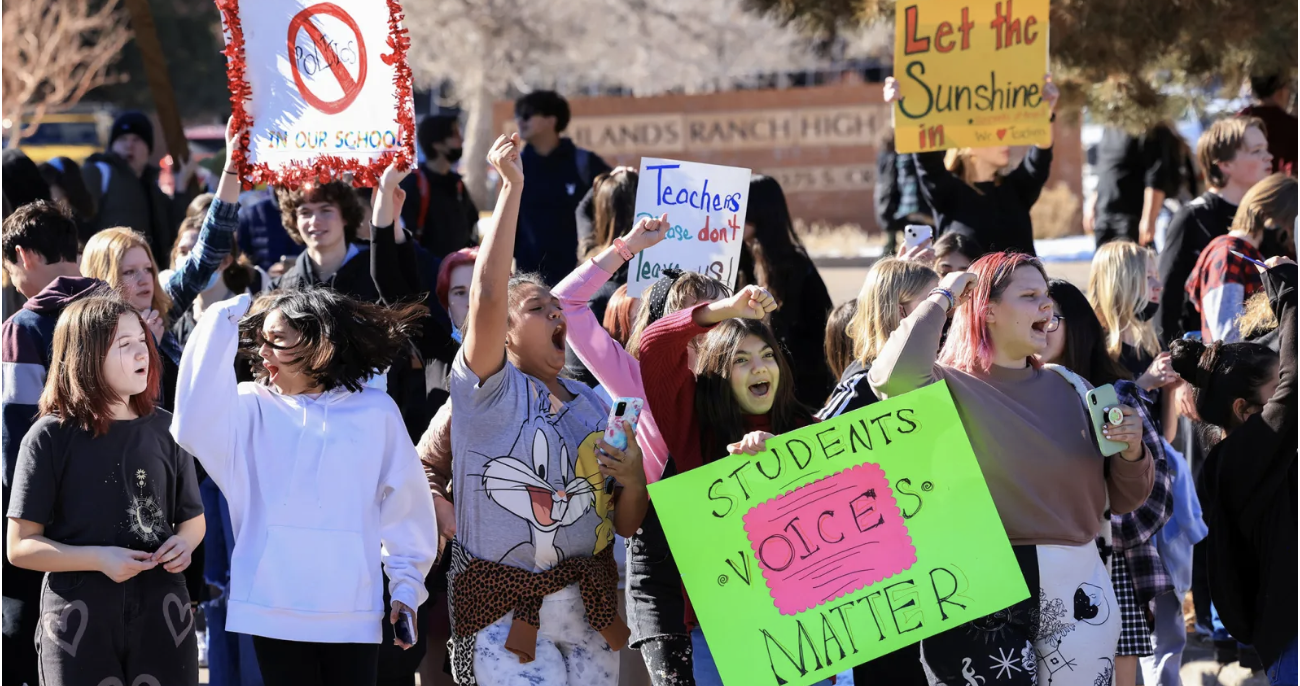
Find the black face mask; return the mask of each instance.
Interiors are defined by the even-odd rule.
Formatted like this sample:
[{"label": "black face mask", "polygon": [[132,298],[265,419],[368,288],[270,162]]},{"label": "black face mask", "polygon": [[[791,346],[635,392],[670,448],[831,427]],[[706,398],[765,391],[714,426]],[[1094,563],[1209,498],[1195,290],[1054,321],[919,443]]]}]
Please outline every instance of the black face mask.
[{"label": "black face mask", "polygon": [[1135,313],[1137,319],[1142,322],[1146,322],[1154,318],[1159,308],[1159,302],[1148,302],[1143,308]]},{"label": "black face mask", "polygon": [[448,162],[453,163],[457,162],[463,156],[463,148],[449,148],[444,155]]}]

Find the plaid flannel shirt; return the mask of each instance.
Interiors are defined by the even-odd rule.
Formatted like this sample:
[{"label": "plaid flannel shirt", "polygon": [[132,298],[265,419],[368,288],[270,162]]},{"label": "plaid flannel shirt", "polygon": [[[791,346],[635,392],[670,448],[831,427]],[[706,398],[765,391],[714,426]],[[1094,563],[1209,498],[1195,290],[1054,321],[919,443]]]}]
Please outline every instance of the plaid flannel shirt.
[{"label": "plaid flannel shirt", "polygon": [[1124,515],[1111,515],[1114,549],[1124,555],[1140,604],[1144,605],[1159,595],[1174,590],[1172,578],[1158,555],[1154,535],[1169,521],[1173,510],[1172,476],[1163,448],[1163,442],[1150,413],[1152,398],[1132,381],[1121,381],[1114,384],[1120,402],[1136,408],[1143,421],[1143,442],[1152,455],[1154,462],[1154,481],[1151,493],[1146,502],[1135,511]]},{"label": "plaid flannel shirt", "polygon": [[[197,297],[207,285],[209,280],[232,250],[236,238],[235,234],[238,227],[239,203],[226,203],[214,197],[203,222],[196,244],[191,251],[178,265],[163,288],[172,301],[172,309],[166,314],[169,321],[176,321],[188,311]],[[179,365],[183,347],[169,329],[157,344],[160,351],[174,363]]]}]

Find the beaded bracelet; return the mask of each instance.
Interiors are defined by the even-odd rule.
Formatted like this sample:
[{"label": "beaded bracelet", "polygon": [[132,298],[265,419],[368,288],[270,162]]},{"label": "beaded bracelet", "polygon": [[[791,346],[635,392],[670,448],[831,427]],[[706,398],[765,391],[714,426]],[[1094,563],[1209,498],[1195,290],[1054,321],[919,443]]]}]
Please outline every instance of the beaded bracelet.
[{"label": "beaded bracelet", "polygon": [[943,288],[937,287],[930,291],[929,295],[939,294],[943,296],[948,300],[949,304],[948,310],[950,311],[955,308],[956,300],[952,292]]}]

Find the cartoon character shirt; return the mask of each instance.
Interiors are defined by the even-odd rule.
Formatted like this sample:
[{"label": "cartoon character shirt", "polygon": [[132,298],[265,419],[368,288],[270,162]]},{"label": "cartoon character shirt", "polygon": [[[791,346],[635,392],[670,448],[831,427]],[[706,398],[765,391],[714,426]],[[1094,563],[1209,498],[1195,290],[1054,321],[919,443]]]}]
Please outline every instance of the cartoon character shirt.
[{"label": "cartoon character shirt", "polygon": [[40,417],[22,440],[7,516],[45,524],[44,536],[61,543],[80,546],[116,546],[153,553],[175,533],[175,526],[204,513],[192,457],[176,444],[168,431],[172,415],[159,409],[147,417],[112,422],[107,433],[98,437],[72,423],[62,424],[53,416]]},{"label": "cartoon character shirt", "polygon": [[542,382],[525,374],[507,361],[501,371],[480,382],[465,362],[462,351],[452,365],[451,396],[455,410],[452,425],[453,487],[457,520],[457,541],[474,557],[536,571],[547,570],[567,558],[591,556],[613,542],[612,505],[596,463],[596,446],[602,435],[609,410],[592,390],[577,382],[561,380],[576,398],[566,403],[553,396]]}]

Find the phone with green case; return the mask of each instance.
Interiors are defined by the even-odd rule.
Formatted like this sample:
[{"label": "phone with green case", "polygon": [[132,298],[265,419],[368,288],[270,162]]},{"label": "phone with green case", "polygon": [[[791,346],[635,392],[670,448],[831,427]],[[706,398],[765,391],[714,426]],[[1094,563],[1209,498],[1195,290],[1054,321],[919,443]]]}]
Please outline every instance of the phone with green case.
[{"label": "phone with green case", "polygon": [[1119,424],[1122,420],[1123,415],[1119,408],[1120,404],[1114,386],[1110,384],[1106,384],[1087,392],[1086,403],[1100,452],[1105,456],[1109,456],[1120,453],[1129,447],[1126,442],[1114,441],[1106,438],[1102,432],[1102,428],[1108,424],[1112,426]]}]

